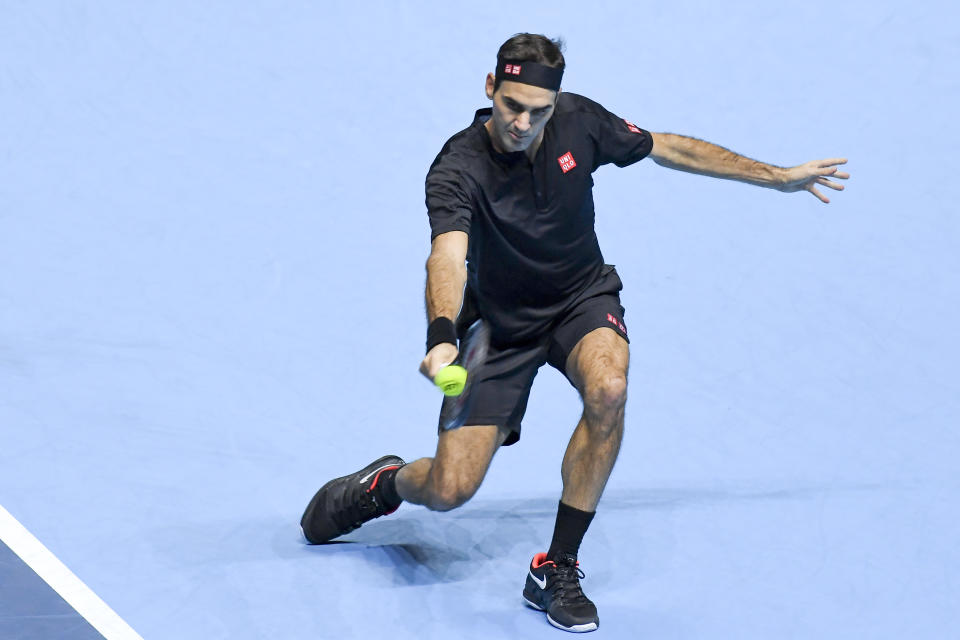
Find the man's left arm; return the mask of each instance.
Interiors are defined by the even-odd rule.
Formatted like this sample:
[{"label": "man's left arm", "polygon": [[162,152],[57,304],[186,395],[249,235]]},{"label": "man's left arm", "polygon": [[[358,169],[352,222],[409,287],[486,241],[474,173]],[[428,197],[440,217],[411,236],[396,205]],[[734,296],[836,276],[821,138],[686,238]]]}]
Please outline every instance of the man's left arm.
[{"label": "man's left arm", "polygon": [[711,143],[690,137],[667,133],[651,133],[654,144],[649,156],[659,165],[675,169],[713,177],[741,181],[786,192],[806,190],[826,204],[830,201],[816,189],[817,185],[840,191],[844,186],[830,179],[846,180],[850,177],[848,173],[840,172],[838,165],[846,164],[846,159],[838,158],[812,161],[790,168],[779,167],[753,160]]}]

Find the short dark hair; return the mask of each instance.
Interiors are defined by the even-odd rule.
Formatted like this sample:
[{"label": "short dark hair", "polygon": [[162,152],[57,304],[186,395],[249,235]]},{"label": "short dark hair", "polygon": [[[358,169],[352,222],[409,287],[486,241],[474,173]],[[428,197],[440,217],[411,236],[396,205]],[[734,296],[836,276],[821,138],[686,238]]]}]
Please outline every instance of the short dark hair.
[{"label": "short dark hair", "polygon": [[[497,54],[498,60],[507,60],[520,62],[531,61],[551,67],[563,69],[565,65],[565,60],[562,52],[565,44],[562,38],[551,39],[539,34],[520,33],[513,36],[502,44]],[[495,83],[494,91],[498,88],[502,80],[498,79]]]}]

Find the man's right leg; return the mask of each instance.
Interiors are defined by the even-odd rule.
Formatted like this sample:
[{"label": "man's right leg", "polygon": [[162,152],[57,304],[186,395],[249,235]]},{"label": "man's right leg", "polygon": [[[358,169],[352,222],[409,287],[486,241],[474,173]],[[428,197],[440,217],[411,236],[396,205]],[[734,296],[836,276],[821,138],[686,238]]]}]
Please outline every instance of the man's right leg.
[{"label": "man's right leg", "polygon": [[[322,543],[342,535],[375,518],[391,513],[405,500],[439,511],[454,509],[468,500],[477,491],[498,448],[519,439],[520,425],[530,388],[537,371],[546,359],[546,343],[541,343],[500,349],[491,344],[485,364],[475,374],[471,412],[467,419],[474,423],[452,430],[439,432],[437,450],[434,458],[423,458],[406,465],[398,456],[384,456],[352,474],[331,480],[314,495],[301,519],[301,527],[308,542]],[[443,424],[443,417],[452,405],[448,397],[442,406],[439,424]]]},{"label": "man's right leg", "polygon": [[396,490],[400,497],[409,502],[423,505],[432,510],[445,511],[459,507],[472,497],[480,486],[494,455],[509,433],[507,429],[491,425],[481,426],[466,426],[453,430],[443,432],[439,435],[437,451],[433,458],[421,458],[401,467],[395,475]]},{"label": "man's right leg", "polygon": [[434,458],[422,458],[406,466],[398,456],[384,456],[356,472],[330,481],[318,491],[308,505],[301,519],[301,529],[305,538],[312,543],[323,543],[352,531],[368,521],[393,512],[404,499],[438,510],[450,510],[465,503],[478,489],[494,454],[510,432],[495,426],[466,426],[453,431],[442,432],[439,437],[437,452]]}]

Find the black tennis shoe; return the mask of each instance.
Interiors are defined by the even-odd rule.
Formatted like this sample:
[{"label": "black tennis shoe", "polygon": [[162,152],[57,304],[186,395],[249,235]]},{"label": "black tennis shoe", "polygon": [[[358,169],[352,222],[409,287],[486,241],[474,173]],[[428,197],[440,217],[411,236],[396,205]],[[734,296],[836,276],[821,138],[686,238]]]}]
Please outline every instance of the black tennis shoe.
[{"label": "black tennis shoe", "polygon": [[574,555],[567,554],[556,560],[547,560],[547,553],[537,553],[532,560],[527,574],[523,597],[528,605],[538,610],[546,612],[548,622],[555,627],[572,632],[587,632],[597,630],[599,623],[596,606],[584,595],[578,579],[585,577]]},{"label": "black tennis shoe", "polygon": [[398,456],[388,455],[377,460],[355,473],[332,480],[324,485],[312,498],[301,519],[301,531],[309,543],[320,544],[356,529],[369,520],[392,513],[400,506],[387,504],[378,486],[381,474],[385,471],[402,467],[406,463]]}]

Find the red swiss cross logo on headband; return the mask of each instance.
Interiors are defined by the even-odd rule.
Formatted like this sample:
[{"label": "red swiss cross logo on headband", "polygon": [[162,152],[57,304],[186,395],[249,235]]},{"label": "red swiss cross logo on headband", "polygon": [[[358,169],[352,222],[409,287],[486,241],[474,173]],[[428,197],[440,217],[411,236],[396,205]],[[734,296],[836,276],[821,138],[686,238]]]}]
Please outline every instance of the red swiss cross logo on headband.
[{"label": "red swiss cross logo on headband", "polygon": [[571,152],[569,151],[557,159],[563,172],[566,173],[571,170],[577,166]]},{"label": "red swiss cross logo on headband", "polygon": [[506,64],[504,69],[505,73],[515,75],[520,75],[521,71],[521,65]]},{"label": "red swiss cross logo on headband", "polygon": [[638,127],[632,123],[625,119],[624,120],[625,124],[626,123],[629,130],[634,133],[642,133],[642,130]]}]

